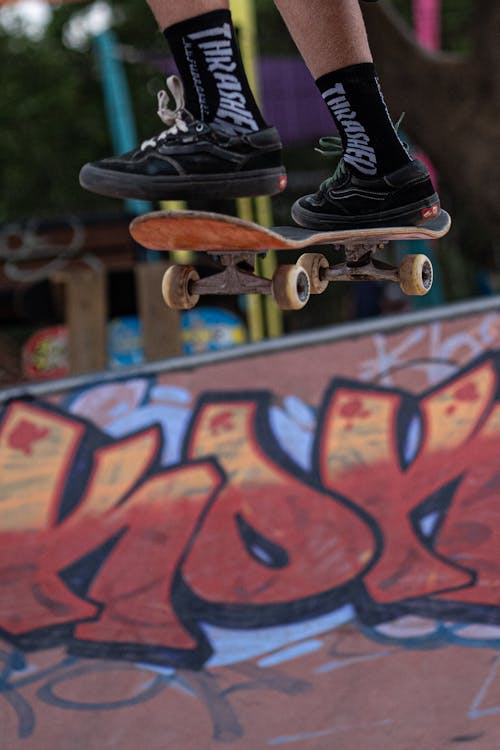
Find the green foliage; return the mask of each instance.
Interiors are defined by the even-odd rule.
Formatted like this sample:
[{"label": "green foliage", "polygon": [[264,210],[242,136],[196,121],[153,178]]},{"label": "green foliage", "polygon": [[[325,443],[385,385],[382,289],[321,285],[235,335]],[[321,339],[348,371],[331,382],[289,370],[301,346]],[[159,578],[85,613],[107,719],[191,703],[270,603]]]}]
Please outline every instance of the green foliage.
[{"label": "green foliage", "polygon": [[[3,189],[0,195],[0,223],[34,215],[39,217],[58,216],[71,212],[122,211],[122,203],[90,194],[79,187],[78,174],[82,164],[99,157],[111,155],[112,147],[103,101],[101,82],[91,45],[81,51],[70,49],[63,44],[63,29],[72,15],[82,10],[82,6],[62,6],[55,10],[49,27],[41,40],[35,41],[21,34],[10,34],[0,29],[0,57],[4,63],[0,68],[0,87],[2,95],[0,170],[3,177]],[[147,112],[149,117],[141,118],[145,134],[151,135],[152,129],[157,129],[154,94],[146,88],[152,69],[145,72],[142,65],[127,65],[127,74],[130,81],[134,110]],[[122,21],[117,24],[120,41],[139,44],[158,35],[148,7],[140,3],[141,13],[125,13],[125,6],[139,7],[138,3],[120,3]]]},{"label": "green foliage", "polygon": [[58,34],[63,9],[55,13],[54,20],[43,39],[37,42],[22,36],[11,36],[0,32],[0,55],[4,63],[0,68],[0,84],[3,102],[0,130],[2,145],[0,153],[0,168],[3,178],[3,188],[0,198],[0,220],[5,221],[32,214],[59,214],[85,206],[85,201],[79,193],[77,178],[80,160],[109,147],[101,102],[96,94],[96,75],[94,67],[86,56],[63,47]]},{"label": "green foliage", "polygon": [[293,55],[298,54],[297,50],[280,15],[275,6],[273,0],[257,0],[255,5],[258,30],[258,40],[260,53],[264,55],[280,56]]}]

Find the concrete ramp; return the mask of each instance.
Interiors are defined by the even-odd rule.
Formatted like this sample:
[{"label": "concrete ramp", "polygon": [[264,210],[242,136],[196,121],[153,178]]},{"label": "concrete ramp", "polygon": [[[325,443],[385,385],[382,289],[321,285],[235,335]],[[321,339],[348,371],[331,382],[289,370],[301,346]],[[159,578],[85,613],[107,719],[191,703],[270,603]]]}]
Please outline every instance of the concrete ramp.
[{"label": "concrete ramp", "polygon": [[243,348],[225,354],[171,361],[140,370],[0,392],[0,719],[2,747],[11,750],[137,750],[261,749],[340,750],[415,750],[467,746],[485,750],[498,750],[500,737],[500,314],[498,299],[365,323]]}]

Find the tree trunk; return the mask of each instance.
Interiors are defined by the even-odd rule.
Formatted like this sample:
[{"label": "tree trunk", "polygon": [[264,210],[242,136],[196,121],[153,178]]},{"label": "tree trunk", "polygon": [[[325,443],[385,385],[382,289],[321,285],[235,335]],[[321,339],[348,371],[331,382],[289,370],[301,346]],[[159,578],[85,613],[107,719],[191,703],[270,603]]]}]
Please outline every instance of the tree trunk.
[{"label": "tree trunk", "polygon": [[475,0],[473,29],[473,51],[468,57],[426,51],[420,47],[399,14],[386,2],[366,6],[364,10],[371,46],[386,99],[394,119],[404,110],[407,114],[403,127],[415,142],[429,155],[452,195],[469,210],[474,219],[484,224],[493,232],[500,230],[500,171],[497,166],[500,136],[500,3],[489,0]]}]

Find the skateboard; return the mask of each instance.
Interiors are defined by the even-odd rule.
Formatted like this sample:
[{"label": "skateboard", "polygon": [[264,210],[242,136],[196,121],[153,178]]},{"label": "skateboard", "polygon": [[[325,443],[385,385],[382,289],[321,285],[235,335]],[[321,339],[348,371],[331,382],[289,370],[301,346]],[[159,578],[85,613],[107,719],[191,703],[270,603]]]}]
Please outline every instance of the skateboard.
[{"label": "skateboard", "polygon": [[[322,293],[331,281],[384,280],[396,282],[407,295],[425,295],[432,287],[433,273],[431,261],[424,254],[406,255],[397,268],[378,258],[379,251],[392,240],[432,240],[442,238],[449,230],[452,220],[444,210],[421,225],[334,231],[321,231],[292,226],[268,228],[235,217],[209,212],[183,210],[151,212],[137,217],[130,224],[131,236],[141,245],[148,249],[168,251],[202,251],[212,257],[216,265],[216,272],[202,279],[191,265],[173,265],[168,268],[162,281],[162,293],[167,306],[176,309],[189,309],[197,305],[200,295],[257,294],[270,294],[281,309],[302,309],[311,295]],[[318,245],[327,245],[343,252],[344,260],[331,266],[326,256],[318,252],[306,252],[299,257],[296,263],[279,265],[270,280],[257,274],[255,270],[256,258],[272,250],[303,250]]]}]

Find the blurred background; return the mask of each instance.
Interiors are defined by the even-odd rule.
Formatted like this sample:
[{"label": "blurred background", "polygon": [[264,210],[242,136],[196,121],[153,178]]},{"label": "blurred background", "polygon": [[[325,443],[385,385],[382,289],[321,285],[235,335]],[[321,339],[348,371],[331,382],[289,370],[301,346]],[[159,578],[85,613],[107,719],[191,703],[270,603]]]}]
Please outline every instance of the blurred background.
[{"label": "blurred background", "polygon": [[[167,45],[145,3],[127,0],[51,4],[38,0],[0,4],[0,89],[2,93],[0,128],[2,189],[0,195],[0,386],[110,367],[119,367],[171,355],[214,348],[381,315],[496,293],[500,287],[497,226],[500,222],[496,162],[500,132],[499,6],[487,0],[387,0],[364,7],[372,49],[393,120],[406,112],[402,130],[414,153],[429,162],[445,208],[453,215],[453,231],[438,244],[421,248],[432,256],[437,277],[431,294],[417,300],[403,297],[394,285],[360,284],[333,285],[301,311],[282,314],[266,302],[221,298],[202,298],[202,313],[166,315],[148,301],[159,296],[159,271],[167,258],[134,246],[127,229],[131,217],[156,206],[108,199],[84,191],[78,184],[78,172],[85,162],[124,151],[162,129],[156,114],[156,94],[174,68]],[[235,213],[273,225],[290,224],[289,207],[298,196],[312,191],[330,174],[329,165],[315,149],[319,137],[334,132],[331,119],[271,0],[232,2],[245,57],[267,121],[278,126],[284,142],[289,188],[279,196],[259,202],[219,203],[201,200],[189,207]],[[400,255],[409,249],[402,244],[391,251]],[[279,262],[294,262],[283,253]]]}]

